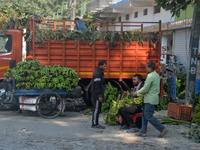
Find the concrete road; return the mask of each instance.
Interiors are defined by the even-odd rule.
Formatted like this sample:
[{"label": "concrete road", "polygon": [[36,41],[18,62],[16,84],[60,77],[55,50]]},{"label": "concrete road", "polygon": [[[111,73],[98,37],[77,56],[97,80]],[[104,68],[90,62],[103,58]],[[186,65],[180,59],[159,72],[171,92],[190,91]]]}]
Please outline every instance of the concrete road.
[{"label": "concrete road", "polygon": [[[171,131],[163,138],[158,138],[159,132],[149,124],[148,129],[147,137],[138,137],[131,133],[127,133],[124,131],[119,130],[119,126],[111,126],[105,125],[106,129],[105,130],[95,129],[91,128],[91,116],[86,116],[81,113],[77,112],[64,112],[64,115],[53,119],[45,119],[40,117],[37,113],[24,111],[20,114],[12,111],[0,111],[0,126],[1,124],[0,133],[0,150],[30,150],[34,149],[51,150],[81,150],[85,149],[94,150],[127,150],[132,149],[136,150],[151,149],[153,150],[158,149],[158,150],[165,149],[200,149],[199,144],[193,142],[188,140],[187,138],[183,137],[182,133],[187,129],[186,126],[172,126],[168,125],[167,128]],[[100,124],[104,125],[103,114],[100,117]]]}]

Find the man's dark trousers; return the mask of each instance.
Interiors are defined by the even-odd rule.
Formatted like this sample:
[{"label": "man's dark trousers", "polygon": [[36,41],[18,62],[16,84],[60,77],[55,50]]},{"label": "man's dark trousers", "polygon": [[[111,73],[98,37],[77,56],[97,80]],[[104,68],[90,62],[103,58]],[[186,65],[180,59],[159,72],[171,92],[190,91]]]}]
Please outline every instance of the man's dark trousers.
[{"label": "man's dark trousers", "polygon": [[99,124],[99,115],[101,111],[102,102],[101,104],[99,101],[100,100],[97,100],[93,102],[94,107],[92,121],[92,126],[100,125]]},{"label": "man's dark trousers", "polygon": [[123,120],[122,125],[123,127],[123,125],[130,126],[132,127],[130,128],[137,128],[137,127],[133,120],[131,116],[131,114],[135,114],[137,107],[133,105],[132,105],[128,107],[125,107],[127,106],[122,107],[119,109],[119,113]]}]

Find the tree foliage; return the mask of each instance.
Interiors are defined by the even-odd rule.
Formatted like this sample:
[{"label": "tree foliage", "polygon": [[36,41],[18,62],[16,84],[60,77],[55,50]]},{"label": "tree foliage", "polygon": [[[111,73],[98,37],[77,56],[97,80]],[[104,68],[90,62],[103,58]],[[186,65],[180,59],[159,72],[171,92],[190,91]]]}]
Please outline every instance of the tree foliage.
[{"label": "tree foliage", "polygon": [[28,27],[29,19],[30,18],[34,16],[30,13],[24,11],[17,6],[18,5],[12,4],[14,5],[11,5],[0,7],[0,30],[3,31],[7,30],[8,29],[22,29]]},{"label": "tree foliage", "polygon": [[199,0],[155,0],[156,3],[159,8],[162,7],[164,10],[167,7],[171,7],[170,13],[171,11],[172,15],[173,17],[174,15],[179,16],[180,14],[180,10],[185,10],[189,4],[194,5],[199,3]]},{"label": "tree foliage", "polygon": [[[73,1],[74,0],[1,0],[1,7],[8,6],[16,5],[22,10],[33,14],[34,15],[39,15],[43,18],[50,19],[65,19],[70,20],[71,8]],[[81,5],[85,0],[77,0],[76,12],[76,16],[80,16]],[[86,0],[87,1],[89,0]]]}]

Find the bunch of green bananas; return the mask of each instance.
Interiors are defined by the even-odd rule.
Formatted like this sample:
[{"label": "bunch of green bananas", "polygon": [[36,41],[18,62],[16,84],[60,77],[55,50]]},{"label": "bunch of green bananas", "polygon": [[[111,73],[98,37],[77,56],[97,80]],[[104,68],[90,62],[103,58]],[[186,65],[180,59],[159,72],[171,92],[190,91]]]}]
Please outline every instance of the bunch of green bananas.
[{"label": "bunch of green bananas", "polygon": [[155,106],[155,110],[158,111],[165,109],[166,105],[166,101],[162,99],[159,99],[159,101],[158,105]]},{"label": "bunch of green bananas", "polygon": [[139,106],[143,106],[144,97],[142,96],[137,97],[133,102],[135,103],[135,105]]},{"label": "bunch of green bananas", "polygon": [[11,77],[12,74],[9,72],[8,72],[3,75],[7,78]]},{"label": "bunch of green bananas", "polygon": [[119,101],[115,102],[116,101],[112,101],[112,106],[109,111],[105,119],[104,120],[106,124],[111,125],[118,125],[118,121],[119,123],[118,118],[118,111],[119,107],[118,109],[119,106],[118,105]]},{"label": "bunch of green bananas", "polygon": [[133,103],[133,99],[127,96],[123,99],[125,100],[125,104],[131,105]]},{"label": "bunch of green bananas", "polygon": [[46,89],[46,83],[42,83],[36,82],[34,85],[34,89]]},{"label": "bunch of green bananas", "polygon": [[[117,97],[118,89],[113,87],[109,81],[108,84],[108,85],[104,93],[104,102],[102,104],[101,112],[105,113],[109,111],[110,107],[112,107],[112,103],[113,99],[115,101],[117,101]],[[73,82],[74,84],[74,81]]]},{"label": "bunch of green bananas", "polygon": [[51,90],[58,89],[66,89],[66,91],[72,91],[78,84],[78,80],[77,73],[73,70],[71,68],[65,67],[61,67],[58,65],[51,66],[45,65],[47,66],[41,66],[39,61],[37,60],[31,60],[33,61],[25,62],[20,62],[17,64],[17,68],[11,69],[9,68],[5,74],[6,78],[13,77],[16,79],[16,85],[17,89],[53,89]]}]

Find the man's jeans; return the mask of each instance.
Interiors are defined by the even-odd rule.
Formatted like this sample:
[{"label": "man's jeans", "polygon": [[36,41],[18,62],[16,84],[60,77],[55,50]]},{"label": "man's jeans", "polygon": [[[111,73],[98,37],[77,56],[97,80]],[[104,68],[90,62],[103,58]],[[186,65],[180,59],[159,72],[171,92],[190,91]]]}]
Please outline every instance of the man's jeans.
[{"label": "man's jeans", "polygon": [[155,128],[161,132],[164,130],[164,126],[154,117],[153,118],[154,110],[155,105],[152,105],[148,103],[144,103],[142,118],[142,127],[140,131],[140,133],[146,134],[146,128],[149,121]]}]

